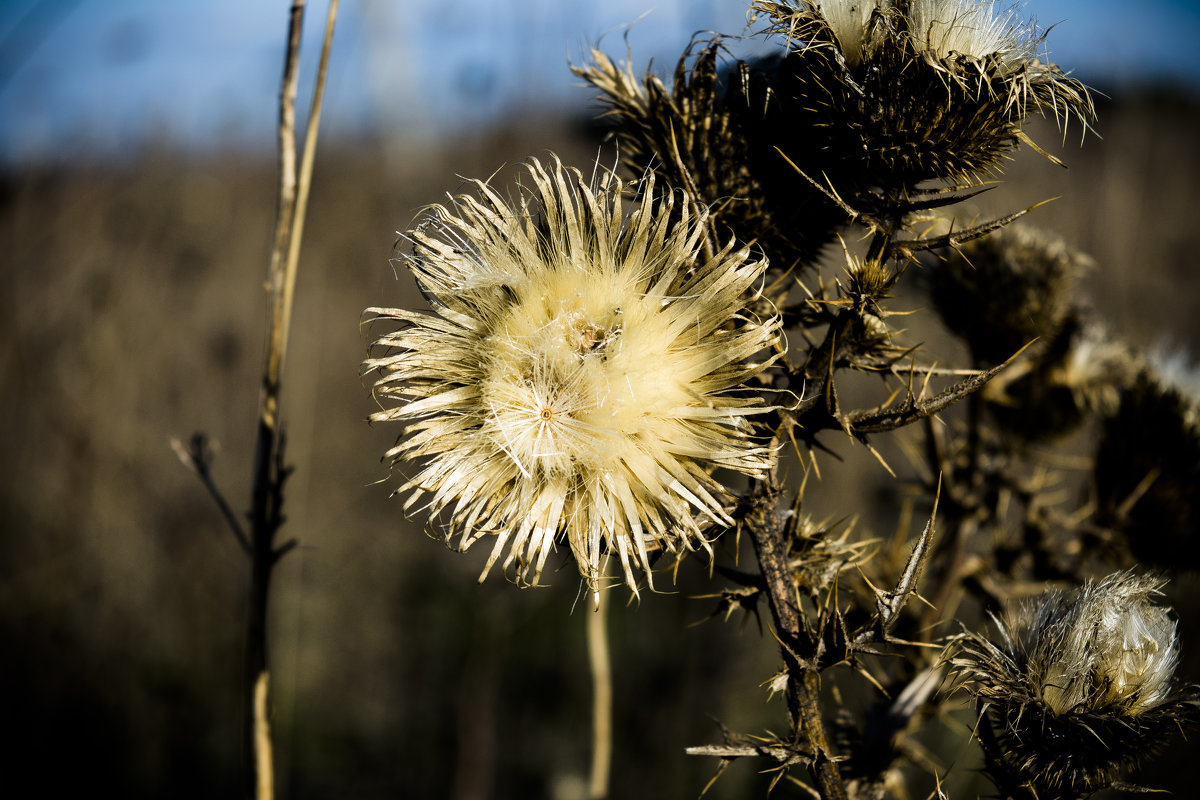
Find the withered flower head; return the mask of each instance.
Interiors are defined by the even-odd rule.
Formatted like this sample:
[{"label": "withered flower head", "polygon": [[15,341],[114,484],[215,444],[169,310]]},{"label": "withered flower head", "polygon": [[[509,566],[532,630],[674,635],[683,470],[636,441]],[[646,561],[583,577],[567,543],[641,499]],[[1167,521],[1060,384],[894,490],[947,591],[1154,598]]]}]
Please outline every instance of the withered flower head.
[{"label": "withered flower head", "polygon": [[983,703],[996,740],[990,754],[992,774],[999,782],[1033,786],[1039,797],[1074,796],[1094,792],[1114,782],[1122,772],[1160,749],[1181,724],[1194,720],[1197,703],[1195,691],[1176,692],[1173,675],[1180,656],[1175,622],[1169,609],[1157,603],[1166,580],[1121,571],[1072,591],[1055,591],[1013,607],[997,625],[997,635],[991,638],[975,633],[962,633],[950,647],[950,663],[957,680]]},{"label": "withered flower head", "polygon": [[1183,422],[1188,426],[1200,432],[1200,363],[1195,362],[1185,349],[1169,346],[1164,342],[1150,349],[1146,356],[1148,370],[1154,381],[1164,392],[1178,396],[1181,405]]},{"label": "withered flower head", "polygon": [[873,0],[817,0],[811,4],[825,21],[835,38],[847,64],[855,67],[862,62],[868,37],[868,26],[877,10],[887,9],[887,3]]},{"label": "withered flower head", "polygon": [[1071,248],[1051,234],[1017,223],[955,248],[927,255],[922,274],[935,306],[945,325],[964,340],[978,366],[998,365],[1026,347],[1019,360],[989,382],[981,395],[1001,428],[1022,440],[1037,441],[1071,432],[1089,417],[1111,415],[1119,404],[1121,393],[1137,371],[1132,353],[1120,342],[1113,339],[1078,300],[1077,280],[1094,265],[1091,258]]},{"label": "withered flower head", "polygon": [[1037,38],[1032,27],[1018,18],[1014,8],[1002,9],[998,2],[979,2],[975,0],[912,0],[908,10],[908,28],[918,53],[930,61],[943,63],[963,58],[979,62],[992,59],[1001,71],[1016,71],[1030,64],[1035,55]]},{"label": "withered flower head", "polygon": [[526,170],[532,184],[513,209],[488,184],[476,181],[477,196],[464,195],[428,210],[425,221],[407,235],[413,250],[405,259],[433,310],[368,309],[376,318],[401,324],[375,341],[363,371],[378,375],[372,392],[383,407],[372,420],[407,422],[403,436],[385,457],[414,470],[399,491],[408,495],[404,509],[427,508],[431,516],[447,512],[447,541],[457,538],[461,550],[488,536],[494,541],[481,581],[500,557],[519,582],[536,584],[556,542],[568,543],[582,575],[596,592],[613,555],[634,593],[642,573],[652,587],[650,553],[711,549],[705,528],[730,524],[723,487],[711,474],[718,467],[753,475],[768,467],[772,454],[752,437],[751,416],[765,407],[744,385],[771,362],[779,333],[779,317],[757,319],[747,310],[767,264],[732,242],[706,255],[703,243],[705,215],[678,193],[658,192],[651,175],[640,188],[640,205],[628,208],[622,182],[607,172],[590,183],[555,160],[548,168],[532,160]]},{"label": "withered flower head", "polygon": [[1088,419],[1107,418],[1119,408],[1122,394],[1137,371],[1134,355],[1124,343],[1111,337],[1102,325],[1081,317],[1082,311],[1073,310],[1061,327],[1048,338],[1032,347],[1014,364],[988,383],[981,395],[993,417],[1003,430],[1026,442],[1051,439],[1073,432]]},{"label": "withered flower head", "polygon": [[723,231],[731,231],[740,241],[754,241],[768,256],[777,273],[808,263],[833,236],[847,215],[783,162],[763,135],[771,132],[766,109],[772,108],[770,80],[764,72],[743,61],[726,61],[725,39],[718,37],[694,40],[679,59],[669,86],[651,72],[637,78],[629,61],[619,64],[597,48],[591,48],[589,63],[571,69],[599,92],[598,98],[623,162],[634,175],[652,170],[672,186],[681,188],[710,209],[711,220]]},{"label": "withered flower head", "polygon": [[752,7],[752,14],[762,15],[769,21],[765,33],[783,36],[789,49],[800,51],[813,47],[827,49],[831,47],[837,51],[837,58],[851,69],[860,67],[869,51],[883,40],[876,33],[875,26],[879,18],[889,12],[891,3],[887,0],[791,0],[756,0]]},{"label": "withered flower head", "polygon": [[1120,532],[1131,554],[1142,562],[1173,570],[1200,570],[1200,396],[1193,394],[1194,378],[1180,362],[1155,354],[1140,372],[1121,393],[1118,409],[1103,421],[1093,469],[1100,523]]},{"label": "withered flower head", "polygon": [[845,198],[873,185],[894,193],[932,179],[968,184],[996,171],[1024,135],[1021,128],[1029,113],[1051,114],[1063,125],[1073,117],[1085,124],[1093,117],[1093,105],[1085,87],[1037,55],[1043,36],[1010,9],[992,0],[786,0],[758,0],[753,8],[768,19],[767,32],[785,37],[790,53],[773,88],[789,125],[805,130],[799,143],[778,145],[795,162],[822,175],[821,160],[862,165],[858,174],[839,175],[836,167],[828,176]]},{"label": "withered flower head", "polygon": [[1055,235],[1017,223],[930,258],[925,274],[933,303],[948,328],[964,339],[977,363],[990,366],[1001,363],[1034,340],[1049,341],[1068,329],[1075,306],[1077,281],[1094,263],[1089,257],[1073,249]]}]

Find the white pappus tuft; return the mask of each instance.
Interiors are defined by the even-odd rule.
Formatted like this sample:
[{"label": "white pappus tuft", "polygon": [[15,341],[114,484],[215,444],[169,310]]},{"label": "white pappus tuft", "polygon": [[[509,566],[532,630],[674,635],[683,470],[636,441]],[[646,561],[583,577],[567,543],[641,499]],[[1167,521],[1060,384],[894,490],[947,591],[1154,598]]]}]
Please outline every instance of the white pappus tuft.
[{"label": "white pappus tuft", "polygon": [[1034,57],[1038,39],[1033,27],[1020,19],[1015,9],[1002,10],[994,0],[913,0],[908,11],[908,27],[917,50],[940,60],[963,56],[979,61],[993,57],[1003,66],[1012,69],[1028,63]]}]

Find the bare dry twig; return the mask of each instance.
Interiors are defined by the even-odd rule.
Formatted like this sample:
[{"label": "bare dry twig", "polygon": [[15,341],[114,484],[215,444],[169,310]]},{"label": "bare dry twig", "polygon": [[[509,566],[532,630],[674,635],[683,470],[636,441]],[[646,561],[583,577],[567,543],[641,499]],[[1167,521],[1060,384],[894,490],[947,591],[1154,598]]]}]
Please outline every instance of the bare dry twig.
[{"label": "bare dry twig", "polygon": [[295,539],[277,546],[274,539],[283,522],[284,486],[292,469],[285,462],[285,439],[280,420],[281,379],[289,335],[297,270],[333,32],[339,0],[330,0],[319,68],[306,130],[301,163],[297,172],[296,120],[295,109],[305,0],[292,0],[279,103],[277,208],[267,280],[269,328],[257,414],[257,427],[248,529],[243,527],[211,476],[212,451],[204,434],[196,433],[187,445],[173,439],[172,446],[179,457],[204,483],[251,562],[245,650],[243,739],[247,766],[246,793],[258,800],[270,800],[274,794],[274,759],[270,725],[270,680],[267,640],[267,616],[271,572],[281,557],[296,546]]},{"label": "bare dry twig", "polygon": [[290,471],[284,460],[284,444],[279,415],[281,380],[290,329],[295,285],[329,55],[339,0],[330,1],[321,58],[306,132],[300,173],[296,174],[295,98],[305,0],[293,0],[281,93],[279,131],[280,163],[279,191],[274,243],[268,275],[269,303],[271,323],[260,397],[251,518],[251,552],[252,566],[247,641],[245,685],[254,693],[246,726],[248,753],[254,776],[254,793],[258,800],[269,800],[273,795],[273,758],[269,722],[269,663],[266,631],[270,580],[273,567],[293,543],[276,548],[275,536],[283,522],[283,485]]}]

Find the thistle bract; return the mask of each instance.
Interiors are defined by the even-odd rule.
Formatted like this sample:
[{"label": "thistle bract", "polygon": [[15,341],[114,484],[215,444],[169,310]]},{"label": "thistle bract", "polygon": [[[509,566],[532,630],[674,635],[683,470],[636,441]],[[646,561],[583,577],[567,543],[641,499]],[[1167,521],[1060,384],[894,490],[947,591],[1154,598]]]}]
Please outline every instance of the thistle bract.
[{"label": "thistle bract", "polygon": [[743,385],[773,361],[779,318],[755,319],[748,307],[765,308],[754,290],[767,265],[732,243],[704,254],[704,212],[679,194],[658,192],[650,176],[641,187],[639,206],[627,208],[622,181],[607,173],[591,184],[556,161],[547,168],[533,160],[526,169],[533,185],[512,208],[485,183],[476,182],[477,196],[459,196],[448,206],[433,206],[409,237],[413,250],[405,259],[433,310],[369,309],[378,319],[399,322],[399,329],[375,340],[364,370],[378,376],[372,393],[384,408],[371,419],[409,423],[398,444],[386,454],[394,463],[419,465],[399,491],[408,495],[405,510],[426,507],[432,516],[445,512],[446,538],[465,549],[481,537],[494,539],[482,579],[500,558],[520,582],[536,584],[556,542],[567,542],[583,576],[596,591],[606,575],[606,561],[615,555],[626,582],[636,593],[641,572],[651,584],[651,553],[710,549],[708,529],[727,526],[726,493],[712,474],[717,467],[755,475],[768,467],[772,454],[753,439],[750,417],[766,406]]}]

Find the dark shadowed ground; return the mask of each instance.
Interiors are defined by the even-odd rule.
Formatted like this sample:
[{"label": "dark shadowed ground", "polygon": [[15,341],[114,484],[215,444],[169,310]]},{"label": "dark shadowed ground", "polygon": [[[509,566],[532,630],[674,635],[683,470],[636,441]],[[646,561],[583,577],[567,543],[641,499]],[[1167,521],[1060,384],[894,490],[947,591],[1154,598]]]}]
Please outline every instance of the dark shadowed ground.
[{"label": "dark shadowed ground", "polygon": [[[235,155],[196,162],[166,148],[125,164],[15,171],[0,176],[0,527],[0,683],[10,743],[2,760],[7,786],[37,786],[42,796],[231,797],[240,792],[240,680],[246,563],[212,502],[171,451],[169,440],[202,429],[221,444],[215,474],[236,508],[248,505],[250,452],[264,329],[264,280],[273,208],[274,164]],[[546,118],[464,136],[437,149],[326,141],[318,160],[300,273],[284,403],[292,477],[285,534],[301,542],[277,572],[272,619],[280,798],[581,798],[588,764],[590,689],[575,569],[567,564],[544,590],[519,590],[498,577],[476,584],[486,551],[455,555],[403,518],[379,458],[399,431],[365,424],[373,405],[357,371],[367,341],[357,325],[364,307],[415,304],[413,286],[388,263],[396,231],[461,181],[552,149],[585,170],[597,149],[596,134],[584,126]],[[1009,210],[1059,195],[1034,218],[1098,259],[1086,289],[1115,331],[1144,347],[1166,338],[1200,355],[1200,153],[1195,144],[1200,107],[1169,93],[1148,93],[1103,104],[1098,136],[1059,147],[1050,127],[1035,127],[1035,138],[1072,165],[1065,171],[1026,151],[1014,163],[1007,183],[978,202],[984,213]],[[784,709],[759,686],[775,672],[775,643],[751,618],[694,625],[713,609],[705,564],[685,563],[673,592],[612,609],[617,729],[613,798],[689,798],[697,796],[717,765],[683,755],[683,747],[717,740],[716,719],[740,731],[782,730]],[[823,463],[824,482],[808,490],[814,515],[860,515],[860,525],[885,527],[898,513],[871,458],[852,452],[843,466]],[[713,787],[711,798],[762,797],[769,777],[739,762]],[[1195,605],[1182,609],[1187,677],[1196,681],[1200,629]],[[964,787],[977,761],[965,743],[943,760]],[[1152,772],[1160,786],[1173,771],[1196,780],[1195,759]],[[1178,598],[1197,597],[1195,576],[1177,579]],[[775,797],[803,796],[781,783]]]}]

